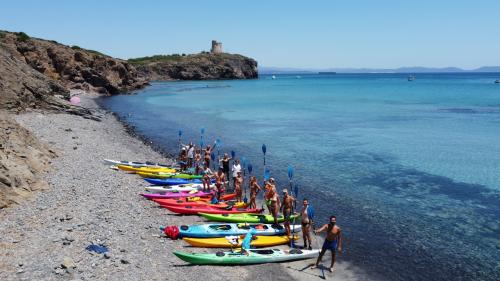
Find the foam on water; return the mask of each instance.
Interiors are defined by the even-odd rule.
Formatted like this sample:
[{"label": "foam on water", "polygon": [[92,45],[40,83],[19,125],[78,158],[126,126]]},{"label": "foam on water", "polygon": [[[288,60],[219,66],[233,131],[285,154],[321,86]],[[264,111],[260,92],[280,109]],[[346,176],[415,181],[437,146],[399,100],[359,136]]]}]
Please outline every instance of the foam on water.
[{"label": "foam on water", "polygon": [[300,197],[306,196],[313,199],[321,221],[333,212],[337,214],[346,234],[346,253],[342,256],[375,275],[394,280],[492,280],[499,279],[500,235],[500,86],[493,84],[495,74],[419,74],[416,81],[408,82],[405,75],[390,74],[358,75],[302,75],[302,80],[291,76],[280,76],[275,81],[264,75],[260,80],[156,83],[138,95],[104,98],[103,103],[135,126],[137,130],[168,150],[176,149],[177,131],[181,127],[185,133],[182,139],[199,141],[199,128],[206,128],[205,141],[221,137],[224,151],[234,150],[252,161],[255,173],[263,174],[261,144],[266,143],[268,150],[266,162],[270,165],[272,175],[280,180],[280,188],[286,187],[286,166],[293,165],[296,169],[296,182],[301,186]]}]

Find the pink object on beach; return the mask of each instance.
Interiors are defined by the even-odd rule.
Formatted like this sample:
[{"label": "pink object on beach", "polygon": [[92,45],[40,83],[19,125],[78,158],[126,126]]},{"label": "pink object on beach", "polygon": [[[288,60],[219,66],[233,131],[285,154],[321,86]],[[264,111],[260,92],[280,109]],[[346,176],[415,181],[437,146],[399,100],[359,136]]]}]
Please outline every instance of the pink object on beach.
[{"label": "pink object on beach", "polygon": [[70,98],[70,103],[74,105],[75,105],[79,104],[81,100],[80,99],[79,97],[75,96]]},{"label": "pink object on beach", "polygon": [[185,197],[208,197],[212,195],[214,193],[210,192],[206,192],[200,191],[195,193],[185,192],[172,192],[164,194],[146,193],[141,193],[142,196],[149,199],[167,199]]}]

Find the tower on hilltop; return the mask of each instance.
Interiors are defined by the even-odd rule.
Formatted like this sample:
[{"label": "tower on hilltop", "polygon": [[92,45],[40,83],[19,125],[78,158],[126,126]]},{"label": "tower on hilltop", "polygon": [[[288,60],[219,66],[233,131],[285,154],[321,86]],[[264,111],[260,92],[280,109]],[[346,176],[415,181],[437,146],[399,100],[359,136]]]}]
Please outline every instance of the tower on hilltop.
[{"label": "tower on hilltop", "polygon": [[211,51],[212,54],[218,54],[223,53],[222,44],[221,42],[217,42],[216,40],[212,40],[212,44]]}]

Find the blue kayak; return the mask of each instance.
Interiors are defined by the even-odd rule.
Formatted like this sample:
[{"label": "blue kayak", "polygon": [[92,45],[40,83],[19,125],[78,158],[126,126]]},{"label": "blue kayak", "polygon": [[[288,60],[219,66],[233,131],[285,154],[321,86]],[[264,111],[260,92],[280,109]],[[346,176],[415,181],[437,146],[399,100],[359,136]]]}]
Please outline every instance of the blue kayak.
[{"label": "blue kayak", "polygon": [[[183,225],[179,227],[175,226],[159,227],[169,237],[174,239],[186,237],[199,238],[207,238],[222,237],[236,235],[236,236],[243,235],[251,232],[255,235],[264,235],[268,236],[277,235],[285,235],[285,229],[282,225],[260,224],[248,224],[242,223],[238,224],[234,223],[230,224],[214,224],[188,225]],[[300,225],[291,225],[292,232],[297,232],[301,230]]]},{"label": "blue kayak", "polygon": [[151,178],[143,178],[149,183],[155,185],[180,185],[185,184],[196,183],[200,184],[203,182],[199,179],[195,179],[191,180],[186,179],[174,178],[167,178],[163,179]]}]

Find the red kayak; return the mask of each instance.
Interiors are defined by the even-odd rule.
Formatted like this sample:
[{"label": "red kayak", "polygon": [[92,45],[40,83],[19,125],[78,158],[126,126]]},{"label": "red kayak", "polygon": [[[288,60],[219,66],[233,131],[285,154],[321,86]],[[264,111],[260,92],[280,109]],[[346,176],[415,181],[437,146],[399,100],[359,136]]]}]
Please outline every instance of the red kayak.
[{"label": "red kayak", "polygon": [[[171,198],[166,199],[160,198],[155,198],[151,200],[161,205],[200,205],[198,204],[207,205],[211,205],[210,203],[211,199],[207,197],[186,197],[182,198],[175,198],[177,199]],[[226,194],[221,197],[222,201],[228,201],[235,198],[236,194],[234,193],[230,194]],[[221,203],[215,205],[226,207],[228,207],[227,202],[219,202]]]},{"label": "red kayak", "polygon": [[216,208],[205,205],[183,206],[176,206],[162,205],[162,207],[166,208],[174,213],[192,215],[191,214],[205,213],[214,214],[225,214],[248,213],[261,213],[264,209],[257,209],[241,208],[233,207],[230,209],[224,209]]}]

